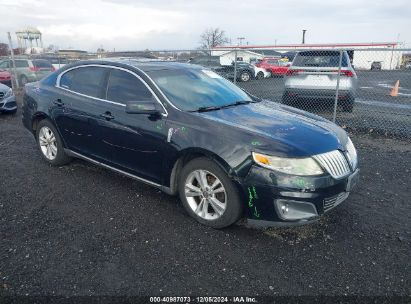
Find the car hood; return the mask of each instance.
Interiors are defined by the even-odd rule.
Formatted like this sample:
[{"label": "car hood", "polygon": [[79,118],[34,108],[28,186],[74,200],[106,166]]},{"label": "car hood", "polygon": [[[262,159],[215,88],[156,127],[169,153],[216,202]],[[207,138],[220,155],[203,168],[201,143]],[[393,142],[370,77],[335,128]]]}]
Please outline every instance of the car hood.
[{"label": "car hood", "polygon": [[[262,138],[264,142],[270,141],[274,146],[277,144],[288,147],[288,152],[290,152],[296,157],[301,157],[323,153],[338,149],[345,150],[345,146],[347,141],[347,136],[346,132],[335,124],[319,116],[300,110],[273,102],[269,101],[261,101],[261,102],[242,105],[214,111],[199,113],[202,117],[243,130],[258,139]],[[259,150],[264,150],[264,145],[260,145]],[[272,145],[266,145],[268,150]]]}]

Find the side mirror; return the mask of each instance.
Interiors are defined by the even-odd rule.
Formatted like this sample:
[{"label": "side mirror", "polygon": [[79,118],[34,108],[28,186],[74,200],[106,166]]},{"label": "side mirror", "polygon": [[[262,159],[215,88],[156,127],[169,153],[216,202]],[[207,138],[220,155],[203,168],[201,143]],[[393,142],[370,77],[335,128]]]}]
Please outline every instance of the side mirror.
[{"label": "side mirror", "polygon": [[159,110],[157,108],[155,103],[151,100],[144,100],[142,101],[130,101],[126,103],[126,113],[131,114],[149,114],[153,115],[155,114],[159,114]]}]

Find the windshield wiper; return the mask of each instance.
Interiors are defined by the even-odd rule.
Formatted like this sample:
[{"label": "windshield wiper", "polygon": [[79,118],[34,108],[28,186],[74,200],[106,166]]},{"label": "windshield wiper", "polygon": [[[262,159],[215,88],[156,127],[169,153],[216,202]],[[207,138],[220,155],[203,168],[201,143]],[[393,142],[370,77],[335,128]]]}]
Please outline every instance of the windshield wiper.
[{"label": "windshield wiper", "polygon": [[229,104],[221,106],[221,108],[226,108],[234,106],[242,105],[247,104],[248,104],[252,101],[236,101],[236,102]]},{"label": "windshield wiper", "polygon": [[218,110],[225,108],[226,108],[239,105],[248,104],[254,101],[236,101],[236,102],[220,106],[204,106],[199,108],[195,110],[189,111],[192,112],[204,112]]},{"label": "windshield wiper", "polygon": [[198,109],[190,111],[191,112],[204,112],[218,110],[222,108],[221,106],[202,106],[204,107],[199,107]]}]

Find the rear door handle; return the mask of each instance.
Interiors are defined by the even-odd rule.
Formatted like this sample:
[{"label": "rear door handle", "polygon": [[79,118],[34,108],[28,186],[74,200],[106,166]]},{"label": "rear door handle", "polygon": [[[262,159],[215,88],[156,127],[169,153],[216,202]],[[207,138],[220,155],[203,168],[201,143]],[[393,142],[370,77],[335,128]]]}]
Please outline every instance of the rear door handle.
[{"label": "rear door handle", "polygon": [[60,99],[56,99],[58,100],[53,101],[54,104],[60,107],[64,106],[64,102]]},{"label": "rear door handle", "polygon": [[106,119],[106,120],[110,120],[114,119],[114,117],[110,112],[106,112],[100,115],[100,116]]}]

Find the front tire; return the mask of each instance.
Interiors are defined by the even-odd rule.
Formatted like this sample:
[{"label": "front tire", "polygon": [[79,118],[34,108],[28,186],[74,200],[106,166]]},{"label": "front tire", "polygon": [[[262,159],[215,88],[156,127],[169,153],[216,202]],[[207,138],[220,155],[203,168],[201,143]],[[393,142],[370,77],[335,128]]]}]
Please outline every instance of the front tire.
[{"label": "front tire", "polygon": [[187,163],[182,170],[180,175],[178,188],[180,198],[187,212],[200,223],[217,229],[229,226],[238,221],[242,214],[242,208],[238,191],[235,185],[219,165],[207,158],[197,158]]},{"label": "front tire", "polygon": [[71,158],[65,153],[62,139],[53,124],[49,120],[45,119],[40,121],[37,127],[36,135],[37,143],[43,159],[47,161],[50,165],[55,166],[61,166],[66,164],[70,162]]},{"label": "front tire", "polygon": [[259,80],[264,78],[264,73],[260,71],[260,72],[257,73],[256,78],[257,79]]}]

